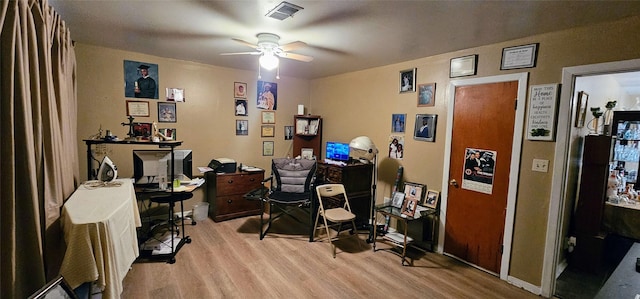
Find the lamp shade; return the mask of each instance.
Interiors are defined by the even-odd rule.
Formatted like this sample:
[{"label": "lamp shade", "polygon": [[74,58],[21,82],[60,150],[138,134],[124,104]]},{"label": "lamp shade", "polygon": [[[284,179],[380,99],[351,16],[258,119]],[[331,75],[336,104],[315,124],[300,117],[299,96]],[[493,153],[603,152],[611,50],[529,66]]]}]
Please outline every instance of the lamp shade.
[{"label": "lamp shade", "polygon": [[262,67],[268,70],[272,70],[279,66],[279,60],[276,56],[271,53],[265,53],[259,58],[259,62]]},{"label": "lamp shade", "polygon": [[365,136],[360,136],[355,138],[350,142],[349,146],[351,150],[350,155],[354,158],[368,161],[372,161],[377,154],[378,154],[378,150],[373,142],[369,137]]}]

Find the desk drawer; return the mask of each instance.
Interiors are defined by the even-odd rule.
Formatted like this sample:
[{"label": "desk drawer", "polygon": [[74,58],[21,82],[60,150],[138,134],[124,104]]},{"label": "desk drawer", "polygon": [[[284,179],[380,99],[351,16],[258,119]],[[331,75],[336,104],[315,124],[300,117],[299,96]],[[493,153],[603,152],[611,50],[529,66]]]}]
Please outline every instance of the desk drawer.
[{"label": "desk drawer", "polygon": [[245,174],[229,176],[218,176],[216,180],[217,188],[216,196],[226,196],[236,194],[244,194],[249,191],[260,187],[262,178],[263,177],[262,173],[258,173],[254,174]]},{"label": "desk drawer", "polygon": [[213,210],[214,216],[212,214],[214,221],[221,221],[244,216],[255,215],[259,215],[260,211],[260,201],[248,200],[244,198],[243,195],[220,196],[216,198],[216,202]]}]

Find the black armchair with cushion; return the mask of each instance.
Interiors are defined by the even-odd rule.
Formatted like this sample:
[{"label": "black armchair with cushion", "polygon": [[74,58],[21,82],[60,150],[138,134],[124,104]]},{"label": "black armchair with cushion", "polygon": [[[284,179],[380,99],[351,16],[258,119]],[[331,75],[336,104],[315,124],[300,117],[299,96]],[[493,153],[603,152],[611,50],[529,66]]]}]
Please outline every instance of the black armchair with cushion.
[{"label": "black armchair with cushion", "polygon": [[[273,222],[283,216],[287,216],[304,225],[309,227],[309,237],[311,242],[313,237],[313,226],[314,222],[313,215],[315,211],[314,202],[312,199],[314,195],[314,184],[317,165],[315,160],[298,159],[280,158],[272,159],[272,175],[263,181],[263,186],[266,182],[270,182],[270,187],[263,187],[260,195],[262,213],[261,217],[260,239],[263,239],[269,231]],[[293,212],[301,209],[308,215],[308,219],[299,219]],[[265,210],[268,206],[269,211],[268,219],[265,219]]]}]

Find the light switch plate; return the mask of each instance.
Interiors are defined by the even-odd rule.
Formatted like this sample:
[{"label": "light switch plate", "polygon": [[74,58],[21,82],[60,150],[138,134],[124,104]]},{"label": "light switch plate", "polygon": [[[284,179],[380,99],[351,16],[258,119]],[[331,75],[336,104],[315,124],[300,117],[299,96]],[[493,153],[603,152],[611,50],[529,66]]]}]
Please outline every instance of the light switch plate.
[{"label": "light switch plate", "polygon": [[549,160],[539,159],[533,159],[532,169],[533,171],[542,172],[548,172],[548,168]]}]

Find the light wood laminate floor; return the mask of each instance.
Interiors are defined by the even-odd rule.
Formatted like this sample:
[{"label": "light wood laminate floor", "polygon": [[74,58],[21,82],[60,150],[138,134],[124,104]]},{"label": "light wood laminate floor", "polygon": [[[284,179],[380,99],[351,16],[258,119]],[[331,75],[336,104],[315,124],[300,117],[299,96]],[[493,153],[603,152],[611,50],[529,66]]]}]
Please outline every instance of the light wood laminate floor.
[{"label": "light wood laminate floor", "polygon": [[[337,257],[333,259],[326,239],[310,243],[304,233],[295,223],[284,221],[273,227],[272,232],[261,241],[258,236],[259,216],[252,216],[217,223],[209,219],[198,222],[196,226],[186,225],[186,231],[193,241],[182,248],[175,264],[156,262],[135,262],[124,280],[123,298],[288,298],[540,298],[533,294],[456,260],[436,253],[419,253],[413,266],[402,266],[398,255],[380,250],[373,252],[370,245],[365,242],[366,234],[360,234],[360,247],[354,238],[347,238],[337,242]],[[380,244],[377,248],[384,248],[389,246]]]}]

